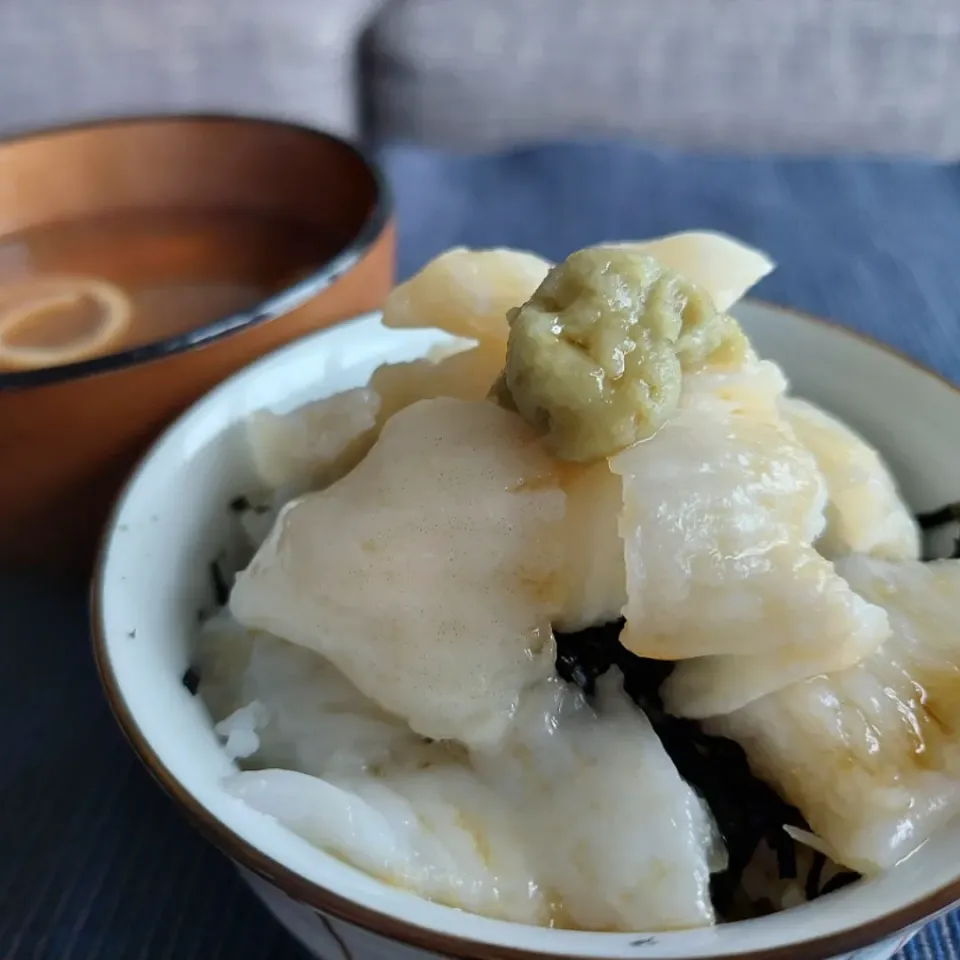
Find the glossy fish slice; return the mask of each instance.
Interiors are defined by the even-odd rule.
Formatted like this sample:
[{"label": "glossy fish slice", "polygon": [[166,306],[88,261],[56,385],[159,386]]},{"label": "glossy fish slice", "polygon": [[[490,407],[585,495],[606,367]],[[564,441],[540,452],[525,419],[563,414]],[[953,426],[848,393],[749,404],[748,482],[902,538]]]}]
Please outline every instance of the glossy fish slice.
[{"label": "glossy fish slice", "polygon": [[471,744],[497,741],[508,726],[522,689],[553,671],[552,621],[561,607],[564,499],[552,463],[522,419],[492,404],[443,398],[413,404],[390,419],[367,457],[336,485],[288,504],[249,567],[239,575],[229,603],[234,616],[246,626],[265,630],[325,655],[366,695],[428,737],[456,739]]},{"label": "glossy fish slice", "polygon": [[916,521],[899,494],[895,480],[875,449],[847,426],[810,403],[793,397],[783,399],[781,407],[784,416],[801,442],[814,456],[827,484],[826,528],[817,543],[818,550],[825,556],[832,558],[851,553],[863,553],[890,559],[918,559],[920,555],[920,535]]},{"label": "glossy fish slice", "polygon": [[622,477],[624,504],[619,527],[625,546],[628,599],[621,642],[639,656],[682,661],[664,686],[664,701],[669,711],[692,719],[727,712],[802,678],[853,664],[876,648],[890,632],[885,613],[856,595],[812,545],[822,530],[825,488],[815,461],[777,414],[776,400],[785,383],[773,365],[756,363],[751,369],[716,374],[700,385],[693,376],[680,411],[658,434],[611,459],[612,470]]},{"label": "glossy fish slice", "polygon": [[820,844],[837,861],[868,875],[887,868],[904,858],[960,810],[960,634],[956,621],[960,598],[960,560],[925,564],[915,561],[893,562],[853,555],[838,561],[837,569],[860,595],[888,611],[893,633],[880,649],[852,668],[795,684],[707,724],[710,731],[735,739],[745,748],[753,770],[801,810]]}]

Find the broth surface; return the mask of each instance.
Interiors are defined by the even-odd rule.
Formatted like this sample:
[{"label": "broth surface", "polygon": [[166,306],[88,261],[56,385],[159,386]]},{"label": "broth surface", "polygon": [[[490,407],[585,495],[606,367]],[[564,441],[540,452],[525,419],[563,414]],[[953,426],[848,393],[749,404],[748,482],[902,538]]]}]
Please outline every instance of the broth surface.
[{"label": "broth surface", "polygon": [[322,265],[336,252],[340,244],[318,225],[249,212],[216,210],[183,210],[175,211],[141,211],[40,226],[0,238],[0,372],[60,365],[120,351],[181,334],[233,313],[246,310]]}]

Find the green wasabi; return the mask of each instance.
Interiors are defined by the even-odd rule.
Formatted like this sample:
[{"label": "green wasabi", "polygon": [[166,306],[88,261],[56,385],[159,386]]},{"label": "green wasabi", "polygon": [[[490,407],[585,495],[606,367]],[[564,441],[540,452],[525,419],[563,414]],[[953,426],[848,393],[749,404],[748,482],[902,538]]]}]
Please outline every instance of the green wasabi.
[{"label": "green wasabi", "polygon": [[518,412],[543,435],[549,448],[559,459],[590,463],[652,435],[669,418],[679,403],[683,373],[718,358],[733,362],[747,350],[747,340],[734,319],[716,311],[708,294],[644,254],[617,247],[597,247],[578,251],[553,268],[528,302],[508,314],[510,329],[506,367],[491,394],[499,403]]}]

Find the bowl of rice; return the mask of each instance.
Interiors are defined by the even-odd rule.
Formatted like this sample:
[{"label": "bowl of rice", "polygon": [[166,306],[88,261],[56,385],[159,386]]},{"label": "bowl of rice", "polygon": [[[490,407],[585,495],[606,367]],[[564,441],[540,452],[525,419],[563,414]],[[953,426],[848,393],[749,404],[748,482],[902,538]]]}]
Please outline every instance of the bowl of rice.
[{"label": "bowl of rice", "polygon": [[387,955],[493,958],[857,958],[886,960],[928,921],[960,900],[960,636],[953,617],[960,591],[957,539],[960,455],[947,441],[960,417],[960,391],[915,363],[838,326],[742,296],[774,266],[767,256],[720,235],[699,233],[581,250],[557,266],[518,251],[449,251],[393,292],[385,309],[299,340],[224,381],[167,429],[126,483],[106,531],[92,588],[93,648],[108,701],[134,750],[188,818],[231,859],[274,916],[316,956],[336,960]]}]

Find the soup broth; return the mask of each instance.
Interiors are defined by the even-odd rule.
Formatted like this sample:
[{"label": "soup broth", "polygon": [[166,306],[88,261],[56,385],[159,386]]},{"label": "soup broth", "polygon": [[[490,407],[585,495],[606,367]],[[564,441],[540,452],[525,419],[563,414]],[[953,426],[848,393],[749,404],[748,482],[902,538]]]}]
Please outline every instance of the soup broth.
[{"label": "soup broth", "polygon": [[341,243],[316,224],[246,212],[188,211],[142,211],[36,227],[0,239],[0,372],[55,366],[113,353],[179,335],[231,314],[248,309],[320,266],[336,252]]}]

